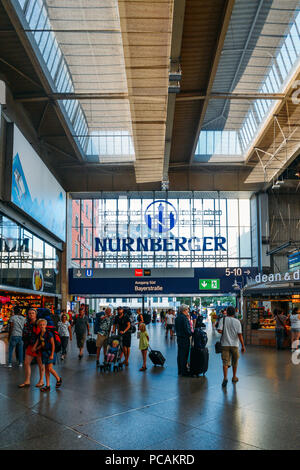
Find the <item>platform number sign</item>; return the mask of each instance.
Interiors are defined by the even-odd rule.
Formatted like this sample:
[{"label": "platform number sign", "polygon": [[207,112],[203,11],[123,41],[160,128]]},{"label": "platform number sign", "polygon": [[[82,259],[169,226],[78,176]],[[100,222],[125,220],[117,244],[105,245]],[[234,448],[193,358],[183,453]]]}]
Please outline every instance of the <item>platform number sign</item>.
[{"label": "platform number sign", "polygon": [[220,279],[199,279],[199,290],[219,290],[220,288]]}]

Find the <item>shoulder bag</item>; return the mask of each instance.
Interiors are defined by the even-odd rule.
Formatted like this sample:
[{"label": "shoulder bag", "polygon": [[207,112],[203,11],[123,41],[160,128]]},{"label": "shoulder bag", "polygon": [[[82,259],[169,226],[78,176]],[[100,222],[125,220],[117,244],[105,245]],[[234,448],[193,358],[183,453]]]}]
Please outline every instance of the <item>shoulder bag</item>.
[{"label": "shoulder bag", "polygon": [[216,354],[220,354],[222,351],[222,347],[221,343],[223,336],[225,325],[225,318],[227,317],[223,317],[223,327],[222,332],[221,339],[215,343],[215,350]]}]

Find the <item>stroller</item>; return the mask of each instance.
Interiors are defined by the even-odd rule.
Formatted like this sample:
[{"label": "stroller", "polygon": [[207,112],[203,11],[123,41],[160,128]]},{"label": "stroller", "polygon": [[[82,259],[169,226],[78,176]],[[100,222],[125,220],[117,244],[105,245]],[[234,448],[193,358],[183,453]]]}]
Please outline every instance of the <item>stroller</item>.
[{"label": "stroller", "polygon": [[[118,335],[111,335],[108,339],[108,350],[106,355],[105,356],[104,362],[100,367],[100,371],[111,371],[112,367],[114,372],[123,369],[123,365],[121,364],[122,344],[122,337]],[[109,361],[108,356],[110,353],[109,351],[112,347],[114,342],[118,342],[118,343],[114,357],[112,361]]]}]

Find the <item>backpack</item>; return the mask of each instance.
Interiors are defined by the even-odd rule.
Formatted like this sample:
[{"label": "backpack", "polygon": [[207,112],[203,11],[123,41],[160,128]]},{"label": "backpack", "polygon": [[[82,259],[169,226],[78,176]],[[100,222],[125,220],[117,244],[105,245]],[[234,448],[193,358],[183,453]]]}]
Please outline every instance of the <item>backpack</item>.
[{"label": "backpack", "polygon": [[196,321],[195,328],[203,328],[203,327],[205,328],[206,326],[203,321],[203,317],[202,315],[198,315]]},{"label": "backpack", "polygon": [[205,348],[206,345],[208,340],[206,332],[205,332],[200,328],[195,328],[195,330],[193,336],[193,345],[195,349],[201,349]]},{"label": "backpack", "polygon": [[59,334],[55,327],[46,325],[47,331],[52,333],[54,339],[55,347],[55,353],[59,353],[61,350],[61,339]]},{"label": "backpack", "polygon": [[102,318],[104,314],[103,312],[98,312],[100,313],[96,313],[96,317],[94,323],[94,334],[97,334],[98,333],[100,328],[100,324],[101,318]]},{"label": "backpack", "polygon": [[151,323],[151,315],[148,313],[144,313],[143,316],[144,321],[145,325],[147,325]]}]

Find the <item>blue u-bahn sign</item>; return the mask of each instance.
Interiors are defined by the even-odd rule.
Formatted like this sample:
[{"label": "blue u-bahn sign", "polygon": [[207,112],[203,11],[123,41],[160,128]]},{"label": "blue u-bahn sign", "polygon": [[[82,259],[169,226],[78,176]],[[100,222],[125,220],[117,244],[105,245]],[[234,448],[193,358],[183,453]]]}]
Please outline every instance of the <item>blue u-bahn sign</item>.
[{"label": "blue u-bahn sign", "polygon": [[[236,281],[241,288],[247,283],[247,278],[254,278],[258,272],[257,268],[166,268],[138,269],[134,268],[124,269],[109,269],[111,268],[89,270],[73,268],[69,270],[69,293],[73,295],[82,295],[109,296],[113,297],[122,296],[155,296],[178,295],[199,295],[207,293],[213,294],[230,293],[234,292],[233,285]],[[89,271],[93,271],[91,276]]]}]

